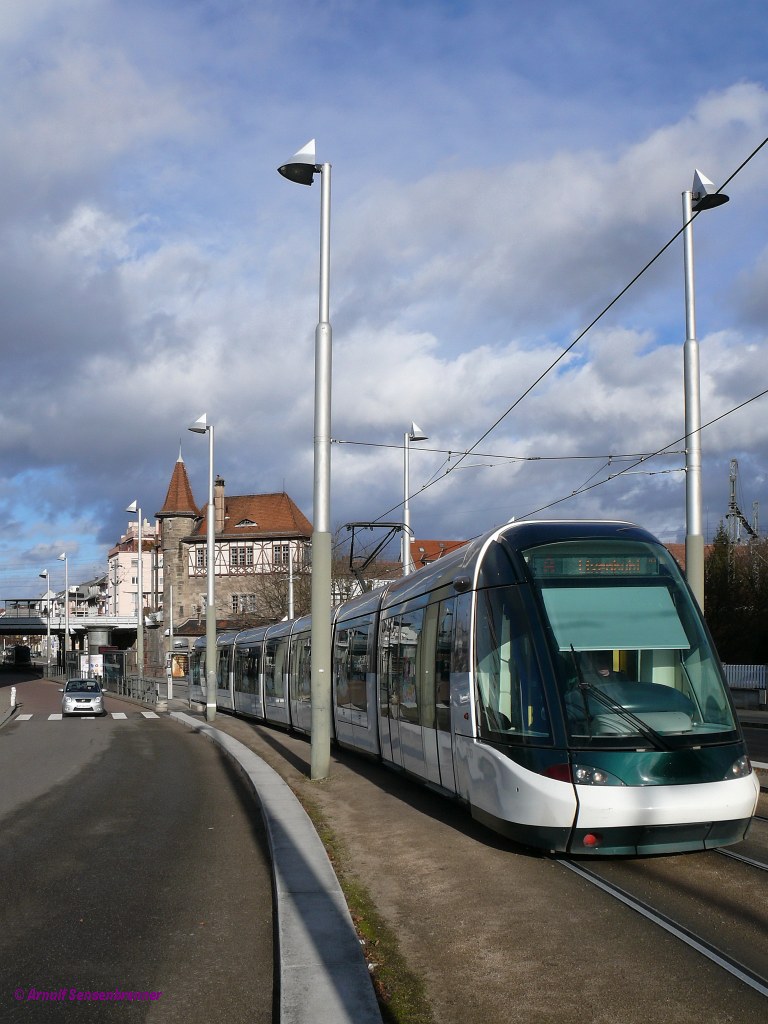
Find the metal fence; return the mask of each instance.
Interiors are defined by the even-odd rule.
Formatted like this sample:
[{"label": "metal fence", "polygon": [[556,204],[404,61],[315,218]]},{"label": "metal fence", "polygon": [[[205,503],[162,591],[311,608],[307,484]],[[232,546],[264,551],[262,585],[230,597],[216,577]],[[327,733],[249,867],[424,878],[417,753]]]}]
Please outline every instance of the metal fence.
[{"label": "metal fence", "polygon": [[105,683],[105,687],[119,696],[126,696],[147,703],[157,703],[160,698],[160,690],[161,680],[137,676],[127,676],[117,680],[111,684]]},{"label": "metal fence", "polygon": [[741,665],[727,664],[723,666],[729,687],[740,689],[766,689],[766,665]]},{"label": "metal fence", "polygon": [[725,675],[737,707],[763,707],[768,706],[768,691],[767,687],[768,665],[749,665],[723,664]]}]

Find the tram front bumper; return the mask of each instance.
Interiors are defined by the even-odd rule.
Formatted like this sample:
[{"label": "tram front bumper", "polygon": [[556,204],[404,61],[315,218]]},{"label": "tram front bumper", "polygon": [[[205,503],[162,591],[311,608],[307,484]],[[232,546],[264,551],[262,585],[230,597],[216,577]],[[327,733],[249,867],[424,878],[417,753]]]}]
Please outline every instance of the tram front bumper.
[{"label": "tram front bumper", "polygon": [[577,786],[579,807],[568,850],[572,854],[623,855],[682,852],[705,849],[736,843],[744,838],[750,826],[759,793],[759,783],[753,771],[748,777],[719,782],[677,786],[615,787]]}]

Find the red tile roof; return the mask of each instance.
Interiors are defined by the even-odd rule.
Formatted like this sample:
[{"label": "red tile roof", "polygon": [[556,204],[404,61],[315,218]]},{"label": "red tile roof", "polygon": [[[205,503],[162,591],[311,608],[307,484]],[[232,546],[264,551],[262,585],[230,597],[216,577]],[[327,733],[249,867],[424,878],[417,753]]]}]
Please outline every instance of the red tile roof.
[{"label": "red tile roof", "polygon": [[420,568],[425,565],[432,562],[466,544],[468,541],[460,540],[447,541],[437,540],[424,540],[418,539],[411,542],[411,557],[416,568]]},{"label": "red tile roof", "polygon": [[[225,497],[224,504],[225,525],[222,533],[216,536],[234,540],[239,538],[248,539],[271,537],[311,537],[312,525],[289,496],[282,492],[276,493]],[[201,516],[191,537],[205,537],[207,532],[207,508],[201,511]]]}]

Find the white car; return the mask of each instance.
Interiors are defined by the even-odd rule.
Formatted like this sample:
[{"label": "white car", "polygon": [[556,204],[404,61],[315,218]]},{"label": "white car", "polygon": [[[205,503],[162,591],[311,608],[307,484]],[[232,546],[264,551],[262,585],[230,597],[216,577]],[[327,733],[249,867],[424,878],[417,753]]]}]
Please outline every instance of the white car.
[{"label": "white car", "polygon": [[102,689],[99,683],[95,680],[78,678],[69,680],[63,689],[59,689],[62,694],[62,715],[77,714],[100,715],[106,714]]}]

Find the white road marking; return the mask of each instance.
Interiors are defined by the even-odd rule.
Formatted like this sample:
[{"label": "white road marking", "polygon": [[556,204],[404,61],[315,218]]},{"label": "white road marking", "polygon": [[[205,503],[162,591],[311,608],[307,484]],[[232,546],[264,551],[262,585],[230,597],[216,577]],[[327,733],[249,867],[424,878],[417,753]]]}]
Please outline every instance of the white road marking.
[{"label": "white road marking", "polygon": [[[129,716],[123,712],[112,712],[110,714],[113,719],[122,720],[127,720]],[[150,711],[143,711],[139,713],[144,717],[152,719],[159,719],[161,716],[154,712]],[[31,720],[34,717],[32,713],[18,715],[15,721],[23,722]],[[71,716],[82,719],[94,720],[100,716],[78,713]],[[47,720],[52,721],[59,721],[63,719],[63,714],[59,713],[55,713],[47,715]]]}]

